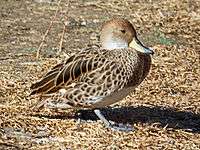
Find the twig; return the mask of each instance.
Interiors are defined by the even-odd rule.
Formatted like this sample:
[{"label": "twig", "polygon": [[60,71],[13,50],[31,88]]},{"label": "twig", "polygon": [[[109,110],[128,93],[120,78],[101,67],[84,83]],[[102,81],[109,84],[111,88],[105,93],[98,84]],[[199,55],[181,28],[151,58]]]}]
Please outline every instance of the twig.
[{"label": "twig", "polygon": [[65,32],[66,28],[66,26],[64,24],[63,31],[61,37],[60,43],[59,47],[58,54],[61,53],[62,49],[62,46]]},{"label": "twig", "polygon": [[41,51],[41,47],[42,47],[49,32],[53,25],[54,20],[55,20],[59,10],[60,6],[61,0],[59,0],[58,4],[57,9],[52,20],[51,21],[49,26],[45,33],[39,46],[37,50],[37,53],[36,58],[39,59],[40,51]]},{"label": "twig", "polygon": [[[67,23],[66,25],[64,20],[63,25],[64,23],[63,30],[61,37],[59,46],[59,50],[58,50],[57,54],[60,54],[62,50],[62,48],[64,36],[66,29]],[[64,15],[65,20],[69,19],[67,18],[69,17],[65,15],[68,15],[69,10],[70,0],[68,0],[67,3],[67,10],[65,14]]]}]

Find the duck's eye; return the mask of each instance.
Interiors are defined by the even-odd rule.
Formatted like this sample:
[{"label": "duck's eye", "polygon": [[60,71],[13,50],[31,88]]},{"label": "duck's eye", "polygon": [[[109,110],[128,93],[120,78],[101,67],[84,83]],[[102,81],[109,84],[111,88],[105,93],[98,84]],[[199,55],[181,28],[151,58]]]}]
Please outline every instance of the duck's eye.
[{"label": "duck's eye", "polygon": [[124,34],[127,32],[124,30],[119,30]]}]

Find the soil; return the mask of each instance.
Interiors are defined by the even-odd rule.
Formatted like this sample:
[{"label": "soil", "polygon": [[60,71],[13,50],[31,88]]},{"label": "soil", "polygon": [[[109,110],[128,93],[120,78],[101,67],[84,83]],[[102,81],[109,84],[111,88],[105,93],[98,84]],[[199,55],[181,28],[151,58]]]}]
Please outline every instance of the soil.
[{"label": "soil", "polygon": [[[1,0],[0,3],[0,149],[95,149],[200,149],[200,31],[200,0],[168,0],[164,1],[160,0],[126,0],[122,1],[114,0],[103,1],[83,0],[77,0],[61,1],[59,9],[57,0]],[[139,39],[149,46],[155,49],[151,70],[148,76],[142,84],[136,88],[136,91],[122,101],[111,107],[102,109],[102,113],[110,120],[121,123],[127,123],[133,126],[135,130],[131,132],[112,131],[111,129],[107,128],[97,119],[92,110],[54,110],[46,108],[37,111],[33,108],[39,102],[39,98],[29,96],[30,92],[30,86],[47,72],[50,68],[70,54],[99,43],[99,34],[102,22],[115,17],[125,18],[132,22],[137,31]],[[53,23],[41,49],[40,58],[36,60],[36,53],[41,41],[51,22]],[[63,40],[61,40],[64,24],[67,24]],[[62,41],[62,52],[58,53],[60,45],[60,41]],[[56,10],[58,10],[57,16],[53,20]]]}]

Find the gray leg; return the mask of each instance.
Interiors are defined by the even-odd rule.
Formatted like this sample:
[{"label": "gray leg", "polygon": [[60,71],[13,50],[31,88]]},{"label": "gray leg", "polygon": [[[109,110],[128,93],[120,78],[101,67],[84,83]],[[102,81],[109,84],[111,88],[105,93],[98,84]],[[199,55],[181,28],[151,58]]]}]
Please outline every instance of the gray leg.
[{"label": "gray leg", "polygon": [[95,113],[98,117],[106,126],[107,127],[109,127],[111,124],[103,115],[100,111],[101,110],[95,109],[94,111]]},{"label": "gray leg", "polygon": [[95,113],[99,118],[106,126],[107,127],[112,129],[116,131],[123,131],[127,132],[135,130],[131,127],[131,125],[127,124],[128,125],[124,125],[120,123],[120,124],[115,123],[107,120],[100,111],[101,110],[95,109],[94,111]]}]

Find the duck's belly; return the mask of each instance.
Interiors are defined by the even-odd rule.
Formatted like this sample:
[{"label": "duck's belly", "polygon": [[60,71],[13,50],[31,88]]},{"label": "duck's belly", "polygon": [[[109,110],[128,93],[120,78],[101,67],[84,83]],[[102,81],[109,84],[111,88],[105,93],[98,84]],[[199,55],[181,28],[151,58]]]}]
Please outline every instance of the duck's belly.
[{"label": "duck's belly", "polygon": [[103,107],[108,106],[117,102],[118,102],[124,98],[132,92],[134,91],[135,87],[126,87],[128,88],[124,88],[119,91],[115,92],[108,96],[103,98],[97,98],[97,100],[95,100],[93,99],[90,104],[92,104],[90,105],[94,108],[99,108]]}]

